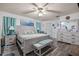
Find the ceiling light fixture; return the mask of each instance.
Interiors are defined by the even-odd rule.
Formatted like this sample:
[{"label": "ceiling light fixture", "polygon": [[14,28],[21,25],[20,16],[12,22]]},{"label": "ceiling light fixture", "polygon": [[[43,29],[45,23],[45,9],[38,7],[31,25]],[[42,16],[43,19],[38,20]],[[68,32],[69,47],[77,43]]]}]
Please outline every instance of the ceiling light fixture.
[{"label": "ceiling light fixture", "polygon": [[45,12],[39,12],[38,15],[41,16],[45,15],[47,13]]},{"label": "ceiling light fixture", "polygon": [[47,12],[43,12],[44,16],[46,13]]},{"label": "ceiling light fixture", "polygon": [[38,8],[37,11],[39,12],[37,12],[39,16],[42,16],[46,14],[45,10],[42,8]]},{"label": "ceiling light fixture", "polygon": [[41,13],[38,14],[39,16],[43,16],[43,14]]}]

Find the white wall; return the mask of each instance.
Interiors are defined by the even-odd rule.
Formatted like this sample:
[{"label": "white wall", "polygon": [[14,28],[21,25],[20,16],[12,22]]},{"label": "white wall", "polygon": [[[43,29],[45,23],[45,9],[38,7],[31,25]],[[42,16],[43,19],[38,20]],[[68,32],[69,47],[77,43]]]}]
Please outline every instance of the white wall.
[{"label": "white wall", "polygon": [[41,25],[42,25],[42,31],[43,31],[51,36],[51,37],[56,38],[57,38],[57,27],[55,30],[52,25],[53,24],[55,24],[56,27],[57,23],[59,23],[58,19],[56,19],[52,21],[43,21]]},{"label": "white wall", "polygon": [[77,19],[79,19],[79,12],[75,13],[74,13],[63,16],[60,17],[60,20],[66,20],[66,18],[64,17],[69,16],[70,16],[70,20]]},{"label": "white wall", "polygon": [[50,25],[54,23],[54,24],[61,23],[59,22],[67,19],[64,17],[69,16],[71,17],[70,20],[75,20],[73,19],[78,20],[79,18],[79,12],[75,13],[73,13],[68,15],[62,16],[60,18],[50,21],[43,21],[42,24],[42,31],[44,31],[48,33],[49,35],[50,33],[50,36],[54,37],[52,38],[57,38],[57,31],[60,29],[58,28],[56,29],[52,29],[54,28]]},{"label": "white wall", "polygon": [[23,19],[28,20],[28,19],[36,21],[35,20],[35,19],[30,18],[22,16],[16,15],[17,14],[13,14],[6,12],[0,11],[0,36],[1,38],[2,29],[2,25],[3,21],[2,23],[3,17],[4,16],[12,17],[16,18],[16,25],[20,25],[20,20]]}]

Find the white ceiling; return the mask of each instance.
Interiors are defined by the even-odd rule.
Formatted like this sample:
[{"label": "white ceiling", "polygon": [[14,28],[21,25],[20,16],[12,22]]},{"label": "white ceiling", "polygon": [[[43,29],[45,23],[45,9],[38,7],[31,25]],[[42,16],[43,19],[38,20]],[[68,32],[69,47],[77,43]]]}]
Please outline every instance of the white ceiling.
[{"label": "white ceiling", "polygon": [[[53,20],[53,19],[57,17],[55,16],[59,16],[68,14],[76,12],[79,12],[79,9],[76,3],[50,3],[44,8],[47,8],[51,10],[59,11],[62,13],[60,13],[46,12],[46,15],[45,15],[41,17],[37,16],[39,15],[34,13],[25,14],[23,13],[31,10],[36,7],[33,5],[31,4],[33,3],[0,3],[0,10],[3,11],[4,11],[16,14],[29,17],[36,19],[45,20]],[[37,4],[39,7],[44,5],[46,3],[37,3]]]}]

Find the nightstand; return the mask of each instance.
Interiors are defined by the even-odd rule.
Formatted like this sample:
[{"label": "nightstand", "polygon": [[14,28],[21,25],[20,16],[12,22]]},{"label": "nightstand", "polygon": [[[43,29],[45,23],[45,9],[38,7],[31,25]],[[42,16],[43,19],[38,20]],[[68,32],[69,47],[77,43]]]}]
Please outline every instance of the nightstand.
[{"label": "nightstand", "polygon": [[16,43],[16,35],[7,35],[9,36],[5,36],[5,47],[7,44],[7,46],[11,45],[15,45]]},{"label": "nightstand", "polygon": [[9,54],[12,53],[13,49],[16,45],[16,35],[8,35],[6,36],[5,37],[5,43],[3,55]]}]

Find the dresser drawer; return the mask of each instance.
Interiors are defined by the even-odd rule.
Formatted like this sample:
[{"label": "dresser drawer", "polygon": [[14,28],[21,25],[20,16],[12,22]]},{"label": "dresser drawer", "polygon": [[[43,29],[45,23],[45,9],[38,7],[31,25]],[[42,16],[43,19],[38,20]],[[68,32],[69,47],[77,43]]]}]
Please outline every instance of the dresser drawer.
[{"label": "dresser drawer", "polygon": [[72,39],[72,37],[62,36],[61,36],[59,40],[63,41],[64,42],[71,43]]},{"label": "dresser drawer", "polygon": [[13,37],[12,35],[10,36],[6,36],[5,39],[5,45],[16,44],[16,38],[13,34]]},{"label": "dresser drawer", "polygon": [[11,37],[13,38],[9,37],[5,37],[5,41],[12,40],[16,38],[14,37],[15,38]]},{"label": "dresser drawer", "polygon": [[66,39],[70,40],[74,37],[70,36],[63,36],[64,39]]},{"label": "dresser drawer", "polygon": [[5,42],[6,46],[8,44],[16,44],[16,41],[15,40],[11,41],[13,40],[9,41],[7,41]]},{"label": "dresser drawer", "polygon": [[13,41],[17,39],[13,38],[9,38],[11,39],[7,38],[9,39],[5,39],[5,42],[9,41]]},{"label": "dresser drawer", "polygon": [[58,36],[58,40],[64,39],[63,38],[63,36]]},{"label": "dresser drawer", "polygon": [[58,35],[58,39],[61,38],[62,38],[64,37],[60,35],[59,37]]},{"label": "dresser drawer", "polygon": [[79,38],[75,37],[72,37],[72,40],[77,41],[79,41]]},{"label": "dresser drawer", "polygon": [[64,39],[62,35],[58,40],[59,41],[63,41]]},{"label": "dresser drawer", "polygon": [[5,44],[13,44],[17,42],[10,41],[9,42],[5,42]]},{"label": "dresser drawer", "polygon": [[63,41],[63,38],[60,38],[60,41]]}]

